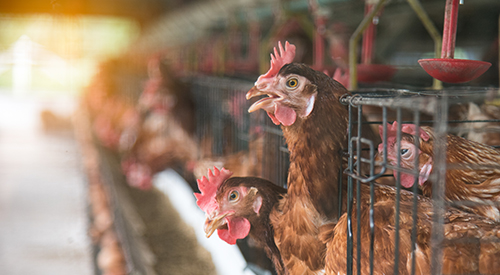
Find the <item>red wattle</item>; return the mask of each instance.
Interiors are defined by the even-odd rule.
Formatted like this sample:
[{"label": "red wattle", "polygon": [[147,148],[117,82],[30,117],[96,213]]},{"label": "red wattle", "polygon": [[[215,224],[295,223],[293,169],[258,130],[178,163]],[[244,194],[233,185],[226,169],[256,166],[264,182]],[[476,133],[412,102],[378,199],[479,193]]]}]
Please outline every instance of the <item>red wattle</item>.
[{"label": "red wattle", "polygon": [[289,126],[293,124],[295,122],[296,118],[296,113],[292,108],[279,104],[275,104],[275,115],[278,120],[285,126]]},{"label": "red wattle", "polygon": [[251,227],[250,223],[247,219],[239,217],[234,218],[232,217],[228,217],[227,220],[228,229],[217,229],[219,238],[225,241],[229,244],[235,244],[237,239],[242,239],[246,237],[249,233]]},{"label": "red wattle", "polygon": [[271,119],[275,125],[279,125],[281,124],[280,121],[272,114],[273,113],[267,112],[268,115]]},{"label": "red wattle", "polygon": [[[412,187],[415,181],[415,177],[413,175],[404,173],[401,173],[400,176],[401,181],[401,185],[406,188],[408,188]],[[396,173],[398,172],[394,171],[394,175],[395,179],[397,175]]]}]

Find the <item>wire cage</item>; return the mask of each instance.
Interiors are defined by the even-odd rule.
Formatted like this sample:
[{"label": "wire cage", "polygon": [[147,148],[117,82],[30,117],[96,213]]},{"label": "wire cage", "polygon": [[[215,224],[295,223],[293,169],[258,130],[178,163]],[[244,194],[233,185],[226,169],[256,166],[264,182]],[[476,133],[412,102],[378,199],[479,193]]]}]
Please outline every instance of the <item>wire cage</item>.
[{"label": "wire cage", "polygon": [[252,82],[231,78],[198,76],[189,80],[196,107],[196,119],[197,123],[196,136],[199,143],[208,148],[202,148],[203,157],[209,157],[225,156],[244,151],[257,156],[258,162],[251,175],[265,178],[281,186],[285,186],[288,172],[289,160],[288,151],[280,128],[269,121],[263,112],[248,113],[248,109],[252,103],[245,98],[246,93],[253,86]]},{"label": "wire cage", "polygon": [[250,140],[250,129],[255,127],[254,122],[246,110],[249,106],[245,98],[245,92],[249,90],[252,85],[247,82],[226,78],[210,77],[198,77],[190,79],[192,95],[195,100],[196,110],[196,119],[197,123],[196,136],[199,141],[209,138],[211,139],[209,151],[215,156],[221,156],[244,150],[248,150],[248,144]]},{"label": "wire cage", "polygon": [[[348,175],[347,190],[348,245],[347,264],[347,274],[353,274],[353,270],[357,270],[357,274],[361,274],[361,261],[353,262],[353,252],[357,260],[361,258],[361,241],[355,243],[354,239],[360,239],[360,219],[357,220],[357,230],[352,225],[354,206],[359,214],[360,204],[353,205],[353,201],[360,201],[360,193],[361,184],[370,184],[370,244],[369,267],[372,273],[374,265],[373,258],[374,252],[373,241],[376,237],[373,230],[374,182],[394,184],[396,188],[395,208],[396,220],[395,251],[399,251],[400,201],[401,190],[405,189],[413,192],[413,220],[416,221],[417,201],[421,193],[418,182],[422,175],[418,156],[413,159],[413,167],[408,167],[400,155],[404,152],[401,146],[405,125],[414,125],[414,145],[419,149],[421,126],[431,126],[434,132],[433,159],[433,170],[429,177],[436,184],[432,184],[433,213],[431,243],[433,256],[431,262],[432,274],[441,274],[442,268],[441,254],[445,240],[444,233],[444,213],[448,207],[478,204],[480,202],[445,200],[446,172],[455,169],[500,169],[500,163],[491,167],[471,167],[471,165],[447,164],[447,134],[456,135],[484,143],[499,148],[497,140],[500,135],[500,118],[487,109],[498,110],[498,89],[462,87],[435,91],[425,90],[415,91],[403,89],[377,89],[353,91],[351,95],[346,95],[340,99],[342,103],[348,105],[349,113],[349,144],[347,169],[343,172]],[[381,141],[370,140],[367,133],[362,131],[362,125],[371,125],[373,130],[380,133]],[[406,188],[402,185],[402,174],[411,175],[413,186]],[[395,158],[389,159],[388,155],[392,154],[388,135],[392,135],[396,154]],[[412,229],[412,250],[415,251],[417,230],[414,222]],[[394,253],[394,272],[398,272],[398,253]],[[412,274],[415,274],[415,261],[412,257]],[[390,124],[397,122],[396,128]],[[368,121],[362,119],[364,114]]]}]

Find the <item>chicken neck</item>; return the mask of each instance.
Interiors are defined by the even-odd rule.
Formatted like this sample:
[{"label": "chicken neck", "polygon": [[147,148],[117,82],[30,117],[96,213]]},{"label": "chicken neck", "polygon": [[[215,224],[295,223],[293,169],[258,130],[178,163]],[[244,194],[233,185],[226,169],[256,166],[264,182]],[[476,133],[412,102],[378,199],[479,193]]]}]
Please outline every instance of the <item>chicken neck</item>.
[{"label": "chicken neck", "polygon": [[341,88],[339,83],[331,81],[329,87],[318,87],[318,96],[312,113],[308,118],[298,120],[291,126],[281,126],[290,152],[290,165],[288,177],[288,195],[290,201],[306,200],[313,205],[316,210],[321,216],[331,219],[338,219],[338,183],[339,175],[342,164],[342,149],[346,148],[347,142],[347,132],[348,114],[347,107],[339,103],[338,97],[347,91]]}]

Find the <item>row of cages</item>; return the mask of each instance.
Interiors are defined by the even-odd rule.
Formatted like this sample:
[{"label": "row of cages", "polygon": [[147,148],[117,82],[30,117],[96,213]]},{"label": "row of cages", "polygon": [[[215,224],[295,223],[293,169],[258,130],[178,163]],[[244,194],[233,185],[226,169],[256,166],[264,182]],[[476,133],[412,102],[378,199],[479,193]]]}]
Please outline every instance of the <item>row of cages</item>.
[{"label": "row of cages", "polygon": [[[459,137],[453,141],[462,142],[469,140],[495,148],[500,147],[500,105],[498,88],[450,87],[442,90],[420,89],[373,88],[354,90],[340,98],[341,103],[347,105],[349,110],[349,145],[345,151],[339,152],[345,156],[342,173],[348,177],[339,177],[339,205],[347,204],[347,208],[340,211],[347,211],[349,220],[354,219],[351,215],[353,202],[358,201],[360,185],[385,184],[395,186],[398,191],[394,202],[399,205],[399,191],[413,191],[416,211],[417,194],[432,195],[434,206],[433,228],[442,233],[435,235],[433,249],[439,251],[444,240],[444,212],[447,207],[473,207],[484,202],[463,200],[459,201],[446,199],[444,185],[448,187],[449,175],[457,171],[489,171],[500,170],[500,163],[480,161],[463,163],[450,161],[455,149],[447,140],[452,136]],[[236,78],[193,75],[179,79],[189,88],[184,93],[194,102],[193,117],[196,122],[193,134],[200,153],[197,160],[210,159],[207,165],[199,165],[205,169],[202,174],[215,163],[216,158],[218,164],[232,171],[238,176],[254,176],[261,177],[286,188],[289,163],[289,153],[280,127],[273,124],[264,112],[247,113],[252,101],[246,99],[245,94],[254,86],[253,82]],[[143,85],[149,81],[146,73],[140,74],[132,70],[133,77],[119,77],[119,73],[111,73],[114,77],[113,83],[118,83],[119,96],[136,107],[145,90]],[[359,253],[361,242],[354,242],[354,233],[347,244],[350,253]],[[480,160],[485,153],[468,147],[469,153]],[[361,261],[353,262],[353,256],[347,256],[351,264],[348,274],[353,272],[353,265],[359,265]],[[434,263],[434,274],[438,274],[441,262]],[[428,188],[422,178],[434,183]],[[245,252],[248,260],[253,257],[247,253],[256,253],[249,250]],[[378,134],[375,139],[366,129]],[[414,229],[413,242],[419,233]],[[359,275],[362,268],[356,266]],[[192,190],[198,191],[195,183]],[[356,228],[349,228],[351,234]],[[167,112],[160,116],[172,115]],[[110,89],[112,85],[102,85]],[[400,223],[396,223],[396,233]],[[376,253],[371,246],[371,254]],[[370,262],[370,267],[378,263]],[[465,142],[463,148],[470,146]],[[347,190],[342,190],[343,186],[347,186]],[[121,70],[125,67],[115,66]]]},{"label": "row of cages", "polygon": [[245,176],[257,176],[265,178],[281,186],[286,186],[289,161],[288,151],[280,127],[274,125],[263,112],[251,113],[247,111],[251,104],[245,97],[246,92],[252,88],[253,83],[246,81],[227,78],[209,77],[187,79],[190,84],[193,97],[196,103],[196,118],[198,126],[196,132],[197,139],[201,144],[208,136],[211,141],[210,155],[217,157],[234,156],[240,152],[247,152],[250,156],[251,161],[247,163],[238,163],[236,164],[253,166],[244,172],[236,173]]}]

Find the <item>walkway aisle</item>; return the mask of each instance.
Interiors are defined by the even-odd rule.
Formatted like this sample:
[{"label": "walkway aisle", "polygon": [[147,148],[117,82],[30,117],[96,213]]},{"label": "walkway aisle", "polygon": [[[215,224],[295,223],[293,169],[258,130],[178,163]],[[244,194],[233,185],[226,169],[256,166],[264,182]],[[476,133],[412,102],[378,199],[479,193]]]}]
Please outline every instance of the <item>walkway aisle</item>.
[{"label": "walkway aisle", "polygon": [[38,275],[90,275],[92,271],[89,240],[86,231],[87,226],[85,209],[86,199],[85,178],[82,172],[76,142],[70,137],[44,135],[39,128],[38,122],[40,102],[32,100],[11,98],[1,95],[0,100],[0,274],[23,275],[29,274]]}]

